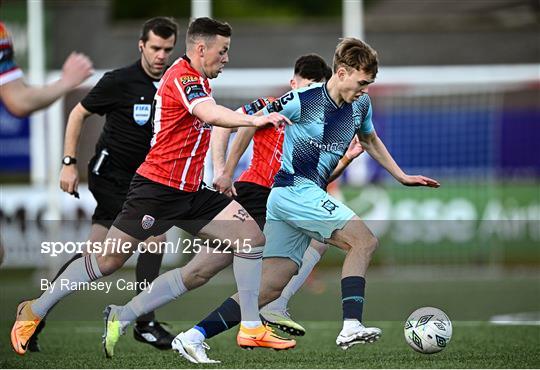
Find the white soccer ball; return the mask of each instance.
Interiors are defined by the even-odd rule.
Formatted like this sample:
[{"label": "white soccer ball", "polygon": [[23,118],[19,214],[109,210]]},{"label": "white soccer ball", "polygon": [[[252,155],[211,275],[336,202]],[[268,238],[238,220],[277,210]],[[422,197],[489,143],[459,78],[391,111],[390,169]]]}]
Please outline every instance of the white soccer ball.
[{"label": "white soccer ball", "polygon": [[452,334],[452,325],[450,319],[442,310],[432,307],[423,307],[416,310],[410,315],[405,323],[404,329],[404,333],[406,341],[415,351],[426,354],[436,353],[442,351],[449,344]]}]

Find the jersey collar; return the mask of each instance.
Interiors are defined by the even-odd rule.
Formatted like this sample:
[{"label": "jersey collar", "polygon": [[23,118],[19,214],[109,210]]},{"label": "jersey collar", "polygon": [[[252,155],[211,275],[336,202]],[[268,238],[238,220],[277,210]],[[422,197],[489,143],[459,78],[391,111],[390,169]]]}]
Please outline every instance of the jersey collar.
[{"label": "jersey collar", "polygon": [[338,109],[341,107],[337,106],[337,105],[330,96],[330,95],[327,89],[327,82],[325,82],[322,87],[323,94],[325,97],[330,103],[334,109]]},{"label": "jersey collar", "polygon": [[[192,65],[191,63],[191,59],[185,54],[180,58],[184,60],[188,63],[190,69],[194,71],[198,76],[203,77]],[[206,80],[208,78],[203,78],[203,80]]]},{"label": "jersey collar", "polygon": [[[156,79],[147,74],[143,67],[142,66],[142,61],[140,58],[136,63],[137,67],[143,75],[147,77],[150,81],[155,82],[159,82],[160,80],[161,79]],[[167,66],[165,70],[168,68]]]}]

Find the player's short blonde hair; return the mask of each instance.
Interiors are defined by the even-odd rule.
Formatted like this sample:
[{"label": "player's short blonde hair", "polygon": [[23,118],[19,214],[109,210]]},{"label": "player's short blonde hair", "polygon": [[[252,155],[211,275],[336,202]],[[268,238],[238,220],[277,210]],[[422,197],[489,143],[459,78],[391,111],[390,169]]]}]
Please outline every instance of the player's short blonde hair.
[{"label": "player's short blonde hair", "polygon": [[333,61],[333,69],[335,73],[339,67],[351,68],[359,71],[363,71],[372,75],[372,78],[375,78],[378,71],[378,59],[377,52],[370,46],[366,43],[358,39],[350,37],[341,39],[336,48]]}]

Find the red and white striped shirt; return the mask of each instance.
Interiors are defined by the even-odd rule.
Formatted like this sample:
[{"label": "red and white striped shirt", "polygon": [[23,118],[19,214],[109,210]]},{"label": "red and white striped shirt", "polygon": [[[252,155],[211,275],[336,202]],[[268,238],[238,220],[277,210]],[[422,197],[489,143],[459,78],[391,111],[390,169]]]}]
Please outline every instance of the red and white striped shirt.
[{"label": "red and white striped shirt", "polygon": [[284,128],[266,127],[268,128],[258,129],[253,138],[253,157],[249,167],[241,175],[237,181],[246,182],[251,182],[269,188],[273,186],[275,174],[279,171],[281,164],[282,149],[284,137]]},{"label": "red and white striped shirt", "polygon": [[191,65],[188,56],[183,56],[175,61],[162,78],[155,96],[154,131],[151,148],[145,160],[137,170],[138,174],[151,180],[187,192],[194,192],[198,190],[202,180],[205,156],[208,151],[211,131],[211,126],[201,121],[192,114],[195,106],[200,103],[212,99],[210,86],[207,79],[203,78]]},{"label": "red and white striped shirt", "polygon": [[[284,138],[284,125],[277,128],[271,126],[256,130],[253,139],[253,156],[249,167],[240,176],[237,181],[254,183],[269,188],[273,186],[275,174],[279,171],[281,165],[282,149]],[[242,107],[243,114],[254,114],[276,99],[272,97],[268,98],[260,98],[249,104]]]}]

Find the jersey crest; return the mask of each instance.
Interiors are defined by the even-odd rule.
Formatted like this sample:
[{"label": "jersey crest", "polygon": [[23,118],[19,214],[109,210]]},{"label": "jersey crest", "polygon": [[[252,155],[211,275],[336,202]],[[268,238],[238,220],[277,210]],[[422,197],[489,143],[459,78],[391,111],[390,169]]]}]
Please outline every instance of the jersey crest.
[{"label": "jersey crest", "polygon": [[135,104],[133,107],[133,118],[136,123],[141,126],[145,125],[148,121],[151,115],[151,105],[149,104]]}]

